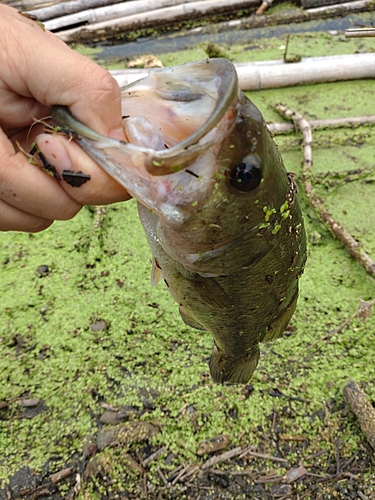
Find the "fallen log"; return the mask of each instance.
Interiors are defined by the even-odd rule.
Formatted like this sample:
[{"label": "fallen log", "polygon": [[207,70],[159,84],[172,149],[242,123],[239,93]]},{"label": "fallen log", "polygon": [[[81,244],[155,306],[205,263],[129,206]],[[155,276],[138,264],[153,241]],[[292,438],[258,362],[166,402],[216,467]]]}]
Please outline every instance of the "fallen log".
[{"label": "fallen log", "polygon": [[164,25],[170,23],[177,23],[184,20],[199,19],[203,16],[215,15],[221,13],[227,13],[235,11],[239,9],[247,9],[258,6],[260,0],[203,0],[190,2],[131,15],[106,21],[96,23],[59,32],[57,34],[61,39],[67,42],[74,41],[78,33],[88,39],[92,38],[95,34],[109,36],[125,30],[135,30],[149,27],[157,25]]},{"label": "fallen log", "polygon": [[306,12],[311,13],[326,13],[330,11],[334,11],[336,13],[340,12],[342,14],[349,12],[369,6],[372,0],[357,0],[341,3],[336,1],[333,5],[327,5],[319,7],[306,9]]},{"label": "fallen log", "polygon": [[356,382],[350,381],[344,388],[344,396],[358,420],[361,428],[372,448],[375,449],[375,410],[365,394],[360,388]]},{"label": "fallen log", "polygon": [[[53,31],[74,26],[86,24],[93,25],[115,19],[119,20],[133,15],[137,15],[146,12],[156,11],[162,8],[193,2],[197,0],[132,0],[98,8],[91,8],[86,10],[82,9],[76,13],[63,16],[44,22],[46,29]],[[32,12],[41,20],[37,10]]]},{"label": "fallen log", "polygon": [[310,9],[302,11],[298,10],[290,12],[278,14],[260,15],[253,15],[249,17],[216,23],[215,25],[201,26],[185,32],[184,35],[192,33],[219,33],[234,30],[243,30],[295,23],[299,23],[321,19],[327,19],[339,16],[345,16],[349,13],[355,13],[367,11],[373,11],[375,7],[372,0],[361,0],[340,4],[336,4],[332,6],[323,7],[318,9]]},{"label": "fallen log", "polygon": [[286,63],[283,61],[273,61],[253,63],[248,64],[244,63],[240,63],[236,65],[237,73],[240,81],[241,88],[249,90],[286,87],[296,85],[368,78],[375,78],[375,54],[355,54],[349,55],[303,58],[299,62],[291,63]]},{"label": "fallen log", "polygon": [[371,27],[372,28],[368,27],[369,28],[357,28],[347,29],[345,32],[345,36],[346,38],[359,37],[375,37],[375,28]]},{"label": "fallen log", "polygon": [[[375,125],[375,115],[369,115],[371,116],[366,116],[343,118],[328,119],[318,120],[309,120],[309,123],[312,129],[342,128],[340,127],[355,128],[360,126],[371,125]],[[294,124],[290,123],[281,123],[273,122],[267,124],[268,130],[275,135],[287,133],[295,130]]]},{"label": "fallen log", "polygon": [[348,3],[347,0],[301,0],[301,3],[302,7],[306,9],[313,8],[321,7],[331,5],[337,4]]},{"label": "fallen log", "polygon": [[[240,89],[248,91],[272,88],[278,88],[306,84],[358,79],[375,78],[375,53],[359,54],[319,57],[302,58],[300,62],[286,63],[282,60],[275,60],[247,63],[236,63],[235,65],[239,80]],[[119,70],[111,72],[118,82],[120,86],[124,86],[148,75],[148,71],[143,69]]]},{"label": "fallen log", "polygon": [[[28,13],[31,14],[36,15],[40,21],[44,21],[79,12],[83,10],[101,7],[122,2],[124,0],[69,0],[71,1],[59,2],[56,4],[45,7],[34,6],[34,10],[28,10]],[[33,7],[28,6],[29,9]]]},{"label": "fallen log", "polygon": [[9,1],[8,0],[7,5],[13,7],[17,9],[24,10],[34,8],[36,8],[40,6],[46,6],[58,3],[59,0],[46,1],[36,0],[15,0],[13,1]]}]

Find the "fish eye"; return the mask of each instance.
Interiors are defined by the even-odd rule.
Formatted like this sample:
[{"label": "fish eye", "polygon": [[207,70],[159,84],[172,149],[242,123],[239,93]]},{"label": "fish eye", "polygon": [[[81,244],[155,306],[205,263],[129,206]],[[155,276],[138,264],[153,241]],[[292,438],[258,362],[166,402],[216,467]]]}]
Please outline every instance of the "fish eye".
[{"label": "fish eye", "polygon": [[232,170],[229,176],[230,184],[238,191],[245,192],[249,192],[257,188],[260,183],[261,179],[260,159],[253,155],[249,155],[244,158],[242,162],[236,165]]}]

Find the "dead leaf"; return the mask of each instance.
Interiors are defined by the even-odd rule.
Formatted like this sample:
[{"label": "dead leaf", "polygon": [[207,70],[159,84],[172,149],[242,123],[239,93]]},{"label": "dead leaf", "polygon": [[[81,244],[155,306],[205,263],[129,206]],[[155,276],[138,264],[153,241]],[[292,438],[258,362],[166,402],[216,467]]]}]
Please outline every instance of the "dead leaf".
[{"label": "dead leaf", "polygon": [[144,55],[130,61],[127,65],[128,68],[152,68],[156,67],[161,68],[163,67],[163,64],[159,59],[152,55]]},{"label": "dead leaf", "polygon": [[374,303],[374,301],[369,302],[364,300],[360,299],[360,304],[359,304],[357,312],[358,316],[362,322],[365,322],[369,316],[371,316]]},{"label": "dead leaf", "polygon": [[227,447],[230,442],[230,436],[226,434],[227,435],[220,435],[212,438],[203,442],[198,445],[197,454],[199,456],[216,452],[222,450]]},{"label": "dead leaf", "polygon": [[300,467],[289,469],[283,477],[283,482],[288,484],[292,483],[296,481],[303,476],[307,474],[307,470],[302,466],[298,466]]}]

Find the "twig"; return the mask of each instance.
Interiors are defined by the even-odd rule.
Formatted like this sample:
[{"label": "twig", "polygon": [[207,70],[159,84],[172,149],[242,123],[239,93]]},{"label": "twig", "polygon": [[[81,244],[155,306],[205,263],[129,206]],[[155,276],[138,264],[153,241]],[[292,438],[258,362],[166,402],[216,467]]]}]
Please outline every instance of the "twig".
[{"label": "twig", "polygon": [[182,476],[180,477],[179,481],[181,482],[185,482],[187,479],[189,477],[196,473],[199,469],[200,471],[200,466],[196,465],[197,466],[194,466],[189,470]]},{"label": "twig", "polygon": [[321,219],[329,228],[334,236],[342,242],[352,257],[354,257],[364,268],[369,275],[375,278],[375,263],[370,257],[362,248],[358,242],[341,226],[334,220],[332,216],[325,208],[322,201],[314,192],[311,181],[312,157],[312,132],[310,124],[304,117],[297,113],[292,111],[282,104],[278,104],[276,108],[282,115],[292,120],[301,130],[303,137],[303,142],[304,160],[302,166],[302,178],[307,198],[317,214]]},{"label": "twig", "polygon": [[209,469],[208,472],[218,475],[224,475],[243,476],[241,475],[250,476],[256,476],[256,472],[252,470],[240,470],[242,471],[234,470],[225,470]]},{"label": "twig", "polygon": [[366,496],[360,491],[357,491],[357,494],[361,500],[368,500]]},{"label": "twig", "polygon": [[179,471],[185,467],[186,466],[182,464],[172,471],[168,477],[168,482],[170,482],[178,475]]},{"label": "twig", "polygon": [[164,474],[159,467],[158,469],[157,467],[157,472],[162,480],[165,486],[169,487],[169,484]]},{"label": "twig", "polygon": [[68,477],[73,473],[74,469],[74,467],[70,467],[61,470],[55,473],[50,476],[50,479],[54,484]]},{"label": "twig", "polygon": [[105,206],[99,205],[101,206],[95,206],[94,211],[94,217],[93,224],[94,230],[99,231],[103,228],[104,221],[107,214],[107,207]]},{"label": "twig", "polygon": [[301,4],[303,8],[307,9],[321,7],[336,4],[342,3],[346,3],[347,0],[301,0]]},{"label": "twig", "polygon": [[249,451],[247,454],[254,457],[265,459],[276,462],[287,463],[288,463],[288,460],[283,458],[273,456],[265,454]]},{"label": "twig", "polygon": [[[372,308],[375,304],[375,299],[371,299],[373,300],[367,302],[361,300],[358,308],[356,312],[354,313],[348,318],[341,323],[335,328],[331,330],[325,335],[317,340],[312,344],[311,344],[305,349],[302,352],[306,352],[310,350],[314,347],[321,342],[334,335],[341,332],[348,325],[357,317],[363,321],[366,319],[366,315],[363,314],[363,309],[364,307],[370,312]],[[301,351],[294,356],[288,359],[292,360],[297,357],[299,358],[301,356]],[[369,315],[369,313],[366,314]]]},{"label": "twig", "polygon": [[255,13],[256,15],[260,15],[264,14],[264,13],[272,4],[274,0],[263,0],[261,5],[258,8]]},{"label": "twig", "polygon": [[[371,125],[375,124],[375,115],[369,115],[371,116],[366,116],[343,118],[332,119],[318,120],[309,120],[310,127],[315,130],[315,129],[338,128],[344,127],[348,127],[352,128],[364,125]],[[276,134],[281,134],[295,130],[295,125],[290,123],[279,123],[275,122],[267,124],[267,126],[271,133]]]},{"label": "twig", "polygon": [[82,11],[84,9],[92,8],[101,7],[105,5],[117,3],[121,2],[123,0],[70,0],[72,1],[57,2],[53,5],[41,8],[40,6],[34,6],[34,10],[28,10],[28,13],[31,14],[37,15],[40,20],[43,21],[59,17],[76,12]]},{"label": "twig", "polygon": [[237,447],[224,453],[220,455],[214,456],[207,460],[201,467],[202,471],[207,469],[218,463],[225,461],[236,456],[240,455],[243,451],[241,447]]},{"label": "twig", "polygon": [[268,483],[281,482],[283,478],[284,477],[276,473],[271,473],[271,474],[260,476],[255,480],[255,483],[260,484],[264,484]]},{"label": "twig", "polygon": [[340,445],[341,441],[340,438],[337,438],[336,441],[335,460],[336,458],[336,475],[338,476],[340,473]]},{"label": "twig", "polygon": [[345,32],[345,36],[346,38],[357,37],[375,37],[375,28],[373,27],[369,27],[365,28],[357,28],[347,29]]},{"label": "twig", "polygon": [[175,478],[172,482],[172,483],[170,484],[175,485],[178,481],[186,472],[190,467],[190,465],[186,465],[188,466],[183,467]]},{"label": "twig", "polygon": [[344,388],[344,396],[350,405],[353,412],[358,419],[361,428],[367,439],[374,450],[375,450],[375,410],[366,396],[355,381],[350,381]]},{"label": "twig", "polygon": [[143,479],[141,485],[141,489],[142,487],[143,494],[146,499],[148,498],[148,494],[147,479],[147,473],[143,474]]},{"label": "twig", "polygon": [[[91,24],[76,27],[58,32],[57,34],[62,40],[71,42],[77,40],[77,34],[86,39],[94,40],[98,35],[104,31],[110,37],[122,31],[130,31],[175,23],[195,19],[220,13],[227,13],[234,12],[240,7],[250,8],[257,5],[258,0],[188,0],[177,5],[168,6],[157,9],[150,8],[146,11],[125,15],[104,21],[95,22]],[[126,2],[127,5],[132,2]]]},{"label": "twig", "polygon": [[372,182],[372,180],[366,181],[366,177],[367,178],[375,174],[375,165],[367,168],[361,168],[339,171],[334,171],[320,172],[315,174],[311,176],[311,180],[315,183],[321,184],[325,189],[326,191],[337,188],[341,185],[347,184],[350,182],[354,182],[360,180],[364,180],[367,182]]},{"label": "twig", "polygon": [[166,449],[166,448],[164,445],[163,447],[159,449],[153,453],[144,460],[142,462],[142,466],[145,467],[152,461],[159,457],[162,453],[163,454]]}]

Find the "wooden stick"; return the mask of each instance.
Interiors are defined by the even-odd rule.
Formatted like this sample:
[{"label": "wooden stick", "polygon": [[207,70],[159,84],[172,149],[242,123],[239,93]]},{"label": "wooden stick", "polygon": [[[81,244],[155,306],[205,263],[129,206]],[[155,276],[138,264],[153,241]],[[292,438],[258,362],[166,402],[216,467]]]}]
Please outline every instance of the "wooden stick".
[{"label": "wooden stick", "polygon": [[[192,2],[197,0],[131,0],[133,1],[122,2],[115,5],[106,6],[99,8],[86,10],[82,10],[76,13],[49,20],[44,23],[46,29],[51,30],[67,29],[68,27],[81,24],[90,25],[102,24],[107,21],[115,19],[118,21],[122,18],[127,18],[133,15],[138,15],[145,12],[148,13],[163,8]],[[37,11],[35,11],[37,16]]]},{"label": "wooden stick", "polygon": [[367,439],[374,450],[375,450],[375,410],[367,397],[355,381],[350,381],[344,388],[344,395],[352,410],[358,419],[361,428]]},{"label": "wooden stick", "polygon": [[373,11],[375,7],[371,0],[363,0],[359,2],[355,1],[329,7],[322,7],[321,10],[315,9],[311,9],[303,11],[296,11],[277,14],[273,14],[258,16],[251,15],[250,17],[217,23],[214,26],[210,24],[195,28],[184,33],[185,35],[191,33],[212,33],[213,27],[216,33],[220,32],[224,32],[232,30],[244,30],[269,26],[282,25],[294,23],[299,23],[317,19],[321,20],[322,18],[327,19],[341,15],[345,15],[349,12],[353,12]]},{"label": "wooden stick", "polygon": [[[347,55],[304,58],[299,62],[286,64],[283,60],[273,60],[248,63],[236,63],[235,66],[239,81],[239,85],[242,90],[255,90],[293,86],[297,85],[332,81],[361,79],[368,78],[375,78],[375,53],[370,53]],[[148,70],[118,70],[110,73],[119,81],[120,86],[126,85],[136,80],[147,76]]]},{"label": "wooden stick", "polygon": [[214,456],[207,460],[201,467],[202,471],[207,469],[218,463],[225,461],[236,456],[240,455],[243,451],[241,447],[237,447],[222,454]]},{"label": "wooden stick", "polygon": [[277,457],[270,455],[260,453],[251,451],[249,451],[245,454],[248,455],[249,455],[253,457],[260,458],[276,462],[287,463],[288,463],[288,460],[280,457]]},{"label": "wooden stick", "polygon": [[304,9],[314,8],[338,4],[347,3],[347,0],[301,0],[301,4]]},{"label": "wooden stick", "polygon": [[166,451],[166,447],[164,446],[162,447],[150,455],[144,460],[142,461],[141,465],[144,467],[146,467],[149,463],[157,458]]},{"label": "wooden stick", "polygon": [[[348,127],[349,128],[354,128],[359,126],[366,125],[375,124],[375,115],[368,116],[355,117],[343,118],[332,119],[318,120],[310,120],[309,123],[312,129],[340,128]],[[295,125],[291,123],[281,123],[274,122],[266,124],[271,133],[276,134],[281,134],[295,130]]]},{"label": "wooden stick", "polygon": [[[111,31],[115,34],[122,30],[132,30],[170,23],[197,18],[204,16],[235,11],[241,8],[248,8],[257,6],[259,0],[201,0],[163,8],[159,9],[110,20],[105,22],[100,22],[83,27],[85,31],[80,35],[92,36],[97,32],[103,31],[108,35]],[[83,29],[79,27],[57,33],[64,41],[74,41],[75,36]]]},{"label": "wooden stick", "polygon": [[247,90],[257,90],[269,88],[275,88],[314,83],[323,82],[369,78],[375,78],[375,54],[370,53],[368,54],[358,54],[350,55],[303,58],[298,62],[292,63],[285,63],[281,60],[269,61],[264,61],[256,63],[240,63],[236,64],[236,68],[240,83],[241,88]]},{"label": "wooden stick", "polygon": [[306,10],[307,13],[312,13],[325,14],[330,11],[337,13],[339,12],[342,13],[348,12],[359,9],[367,8],[370,2],[367,0],[359,0],[355,1],[352,1],[341,3],[338,2],[333,5],[329,5],[310,9]]},{"label": "wooden stick", "polygon": [[[35,10],[29,10],[28,13],[33,14],[37,16],[39,20],[44,21],[51,19],[57,18],[62,16],[79,12],[85,9],[89,9],[119,3],[124,0],[72,0],[70,1],[58,2],[57,4],[46,7],[40,8],[36,7]],[[42,2],[38,2],[39,4]]]},{"label": "wooden stick", "polygon": [[297,113],[292,111],[282,104],[280,104],[275,107],[282,115],[292,120],[301,130],[303,137],[303,142],[304,160],[302,166],[302,178],[304,185],[306,195],[315,211],[320,218],[329,228],[334,236],[342,242],[348,251],[364,268],[369,275],[375,278],[375,263],[356,240],[341,226],[334,220],[332,216],[325,208],[323,202],[314,192],[311,181],[312,155],[312,131],[309,123],[304,117]]},{"label": "wooden stick", "polygon": [[351,29],[347,29],[345,32],[345,36],[346,38],[357,37],[375,37],[375,28],[360,28],[356,29],[355,28]]},{"label": "wooden stick", "polygon": [[58,0],[52,1],[44,1],[44,2],[40,0],[13,0],[15,1],[11,1],[7,2],[7,6],[8,5],[15,8],[25,10],[25,9],[29,9],[35,7],[39,5],[46,5],[56,3],[58,2]]},{"label": "wooden stick", "polygon": [[297,353],[293,356],[289,358],[289,362],[295,359],[300,359],[301,355],[309,351],[316,346],[316,345],[334,335],[338,334],[356,318],[360,318],[362,322],[365,321],[367,317],[371,314],[373,306],[375,305],[375,299],[368,302],[360,300],[360,304],[356,312],[351,315],[350,317],[343,321],[336,327],[320,338],[301,351]]},{"label": "wooden stick", "polygon": [[262,3],[256,11],[255,13],[256,15],[260,15],[264,14],[264,13],[272,4],[274,0],[263,0]]}]

